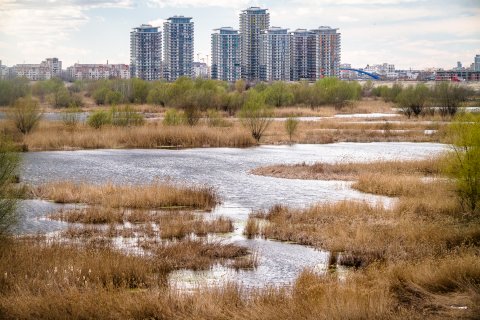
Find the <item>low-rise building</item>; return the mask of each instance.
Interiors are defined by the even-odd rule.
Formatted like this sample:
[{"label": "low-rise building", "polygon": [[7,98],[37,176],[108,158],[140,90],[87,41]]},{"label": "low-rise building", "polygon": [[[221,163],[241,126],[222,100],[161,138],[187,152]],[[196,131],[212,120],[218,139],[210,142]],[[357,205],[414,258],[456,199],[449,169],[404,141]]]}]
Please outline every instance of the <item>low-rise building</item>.
[{"label": "low-rise building", "polygon": [[89,80],[110,79],[114,78],[119,79],[130,79],[130,70],[128,65],[124,64],[79,64],[77,63],[72,66],[67,68],[67,74],[70,79],[75,80]]},{"label": "low-rise building", "polygon": [[33,81],[42,80],[46,80],[57,77],[61,77],[62,73],[62,62],[57,58],[48,58],[39,64],[18,64],[13,67],[14,73],[17,77],[24,77],[28,79]]}]

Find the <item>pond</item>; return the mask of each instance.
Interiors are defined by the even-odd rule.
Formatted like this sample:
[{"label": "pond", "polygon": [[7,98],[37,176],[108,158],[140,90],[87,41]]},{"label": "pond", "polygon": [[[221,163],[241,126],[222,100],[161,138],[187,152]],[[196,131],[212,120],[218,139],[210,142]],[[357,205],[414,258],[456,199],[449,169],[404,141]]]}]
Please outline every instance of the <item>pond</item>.
[{"label": "pond", "polygon": [[[213,148],[174,150],[98,150],[25,153],[21,178],[32,185],[55,180],[85,181],[95,183],[113,182],[118,183],[144,183],[155,180],[169,179],[190,184],[201,184],[215,187],[223,202],[210,215],[230,217],[235,222],[235,232],[217,237],[225,241],[247,246],[258,253],[260,263],[256,271],[238,271],[217,267],[207,272],[180,271],[172,274],[172,282],[182,286],[229,281],[239,282],[247,286],[258,286],[286,284],[294,280],[303,268],[325,269],[329,253],[304,246],[260,239],[247,240],[242,234],[245,223],[251,210],[266,209],[276,204],[298,207],[305,207],[317,202],[328,202],[353,199],[389,205],[394,199],[360,193],[350,188],[350,182],[283,179],[251,175],[249,171],[256,167],[274,164],[312,163],[320,161],[329,163],[350,161],[365,162],[383,159],[415,159],[434,155],[446,150],[446,145],[431,143],[338,143],[321,145],[263,146],[243,149],[227,148]],[[47,220],[44,216],[58,209],[60,205],[38,200],[32,200],[21,203],[23,218],[17,230],[20,234],[47,233],[65,229],[69,224]]]}]

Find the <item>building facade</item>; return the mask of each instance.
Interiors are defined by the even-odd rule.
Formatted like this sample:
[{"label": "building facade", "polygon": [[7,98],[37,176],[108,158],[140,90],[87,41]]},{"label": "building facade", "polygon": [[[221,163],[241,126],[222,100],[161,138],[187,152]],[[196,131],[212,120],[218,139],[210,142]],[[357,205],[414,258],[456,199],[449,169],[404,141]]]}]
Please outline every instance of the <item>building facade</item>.
[{"label": "building facade", "polygon": [[147,24],[142,24],[141,26],[133,29],[130,34],[130,77],[134,78],[138,78],[151,81],[160,79],[162,76],[162,62],[161,58],[162,46],[162,33],[158,29],[158,27],[153,27]]},{"label": "building facade", "polygon": [[301,81],[305,80],[308,81],[314,78],[314,73],[313,62],[315,54],[314,49],[314,41],[315,39],[313,33],[305,29],[298,29],[291,33],[291,81]]},{"label": "building facade", "polygon": [[194,77],[194,71],[193,67],[194,57],[194,23],[191,21],[192,17],[175,16],[167,19],[167,20],[164,24],[164,76],[169,81],[174,81],[180,77],[186,76],[191,78]]},{"label": "building facade", "polygon": [[193,70],[194,78],[208,79],[210,76],[210,70],[206,62],[193,62]]},{"label": "building facade", "polygon": [[242,78],[248,81],[256,81],[260,80],[260,41],[261,35],[269,29],[270,20],[270,16],[266,9],[262,9],[258,7],[251,7],[242,11],[240,18],[241,50],[242,48],[241,60]]},{"label": "building facade", "polygon": [[311,30],[314,41],[313,42],[314,59],[312,62],[312,67],[314,71],[313,75],[315,79],[310,80],[317,80],[326,77],[340,77],[341,49],[341,35],[338,30],[327,26],[322,26],[317,29]]},{"label": "building facade", "polygon": [[290,81],[291,77],[291,35],[289,34],[287,29],[276,27],[272,27],[264,34],[260,35],[260,80],[269,82],[276,81]]},{"label": "building facade", "polygon": [[234,82],[241,79],[241,46],[240,35],[237,30],[230,27],[222,27],[224,28],[215,29],[211,37],[211,44],[212,50],[211,54],[212,58],[211,73],[211,78],[230,82]]},{"label": "building facade", "polygon": [[74,80],[88,80],[111,79],[130,79],[130,70],[128,65],[124,64],[79,64],[77,63],[72,66],[67,68],[67,75],[69,79]]},{"label": "building facade", "polygon": [[474,71],[480,71],[480,55],[476,55],[474,59]]},{"label": "building facade", "polygon": [[42,80],[46,80],[57,77],[61,77],[62,73],[62,62],[57,58],[48,58],[39,64],[18,64],[13,67],[13,71],[16,77],[24,77],[28,79],[33,81]]}]

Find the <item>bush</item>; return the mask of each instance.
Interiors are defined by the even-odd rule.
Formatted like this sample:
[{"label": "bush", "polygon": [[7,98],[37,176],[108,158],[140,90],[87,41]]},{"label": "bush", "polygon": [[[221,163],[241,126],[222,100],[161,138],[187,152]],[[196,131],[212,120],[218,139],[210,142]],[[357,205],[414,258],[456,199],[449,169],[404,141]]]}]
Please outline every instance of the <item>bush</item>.
[{"label": "bush", "polygon": [[446,168],[447,173],[456,180],[456,189],[462,207],[473,213],[479,210],[480,204],[480,116],[471,114],[466,114],[458,117],[449,127],[448,136],[452,145],[452,149]]},{"label": "bush", "polygon": [[62,120],[64,124],[67,128],[73,129],[77,126],[80,121],[80,119],[81,109],[80,109],[74,105],[70,105],[63,113],[62,116]]},{"label": "bush", "polygon": [[16,173],[20,160],[18,153],[14,152],[13,146],[5,136],[0,136],[0,236],[4,236],[10,229],[16,220],[15,212],[16,204],[16,200],[11,190],[11,185]]},{"label": "bush", "polygon": [[144,116],[138,113],[131,107],[127,105],[126,107],[120,108],[112,107],[110,113],[111,123],[115,126],[139,126],[144,124]]},{"label": "bush", "polygon": [[213,127],[225,127],[229,126],[229,124],[221,115],[217,110],[213,109],[208,109],[207,112],[207,122],[208,126]]},{"label": "bush", "polygon": [[429,90],[424,84],[419,84],[415,87],[411,86],[401,91],[397,98],[398,104],[403,113],[409,118],[413,115],[417,117],[424,112],[425,106],[427,102],[430,95]]},{"label": "bush", "polygon": [[19,98],[15,103],[12,110],[11,109],[10,117],[13,121],[17,129],[23,134],[27,134],[35,128],[41,118],[42,114],[37,100],[30,97],[25,98]]},{"label": "bush", "polygon": [[270,124],[272,122],[273,112],[270,108],[266,106],[262,94],[255,91],[250,91],[247,99],[239,114],[242,123],[251,133],[254,139],[259,142],[263,134]]},{"label": "bush", "polygon": [[285,128],[289,136],[289,140],[290,142],[292,141],[292,137],[294,134],[297,128],[299,123],[298,119],[297,119],[293,117],[289,117],[285,122]]},{"label": "bush", "polygon": [[183,115],[175,109],[168,109],[165,113],[164,119],[163,120],[163,124],[171,126],[183,124]]},{"label": "bush", "polygon": [[10,80],[0,80],[0,106],[5,106],[13,104],[17,99],[25,97],[29,94],[31,89],[29,85],[29,80],[25,78],[17,78]]},{"label": "bush", "polygon": [[291,105],[294,100],[294,96],[290,88],[286,83],[282,82],[276,82],[271,85],[265,90],[266,103],[272,106],[278,107],[287,106]]},{"label": "bush", "polygon": [[437,108],[442,116],[454,116],[457,112],[461,102],[465,101],[469,94],[468,90],[457,85],[445,82],[441,82],[443,83],[436,84],[433,90],[433,97],[432,102],[434,107]]},{"label": "bush", "polygon": [[102,128],[101,127],[112,123],[111,114],[104,110],[98,110],[93,113],[88,117],[87,124],[92,127],[96,129]]}]

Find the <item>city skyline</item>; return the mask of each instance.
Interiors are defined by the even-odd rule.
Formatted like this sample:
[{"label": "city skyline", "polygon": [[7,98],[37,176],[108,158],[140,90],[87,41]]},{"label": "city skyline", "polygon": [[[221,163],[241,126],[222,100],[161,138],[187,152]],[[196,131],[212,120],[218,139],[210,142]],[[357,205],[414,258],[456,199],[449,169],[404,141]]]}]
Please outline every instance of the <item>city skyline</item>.
[{"label": "city skyline", "polygon": [[146,23],[161,27],[166,18],[175,15],[192,16],[195,23],[195,57],[210,55],[210,38],[213,29],[229,26],[238,29],[238,13],[249,6],[260,6],[269,9],[271,25],[294,30],[298,28],[314,29],[324,24],[340,29],[342,34],[342,63],[348,63],[359,67],[371,64],[386,62],[394,64],[402,69],[435,67],[452,68],[459,60],[466,66],[473,62],[471,58],[480,52],[480,5],[478,1],[465,0],[456,2],[424,0],[378,0],[368,1],[354,0],[325,0],[320,2],[311,0],[267,1],[232,0],[228,1],[182,0],[167,1],[157,0],[134,1],[126,0],[93,1],[88,0],[52,1],[45,4],[40,1],[22,1],[0,0],[0,58],[3,64],[34,63],[48,57],[59,57],[66,67],[75,63],[129,63],[129,33],[133,27]]}]

